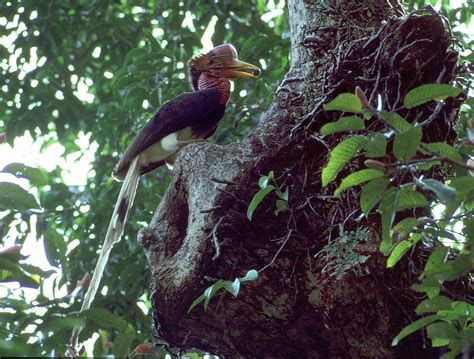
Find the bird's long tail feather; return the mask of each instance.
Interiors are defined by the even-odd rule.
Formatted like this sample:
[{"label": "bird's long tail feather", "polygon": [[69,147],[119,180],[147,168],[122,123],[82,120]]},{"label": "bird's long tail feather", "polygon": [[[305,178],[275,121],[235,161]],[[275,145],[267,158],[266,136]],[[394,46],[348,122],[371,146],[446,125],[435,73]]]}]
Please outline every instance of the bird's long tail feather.
[{"label": "bird's long tail feather", "polygon": [[[135,157],[130,165],[120,191],[106,235],[102,249],[100,254],[89,286],[82,303],[81,312],[89,309],[95,297],[98,288],[113,245],[119,241],[124,231],[124,228],[135,197],[140,175],[140,170],[138,164],[138,157]],[[75,346],[83,326],[76,326],[73,331],[70,341],[70,346]]]}]

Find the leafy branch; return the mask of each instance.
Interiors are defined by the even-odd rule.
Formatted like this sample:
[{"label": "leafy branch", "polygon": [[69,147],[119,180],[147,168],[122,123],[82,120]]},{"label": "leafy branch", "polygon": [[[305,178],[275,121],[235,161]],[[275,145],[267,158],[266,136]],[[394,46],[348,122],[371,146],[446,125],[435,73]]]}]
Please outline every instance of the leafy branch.
[{"label": "leafy branch", "polygon": [[219,290],[223,289],[231,294],[235,297],[237,297],[240,291],[241,283],[256,280],[258,277],[258,272],[253,269],[248,271],[244,277],[237,278],[233,281],[229,281],[221,279],[216,282],[212,285],[207,288],[202,295],[195,299],[189,308],[188,313],[192,311],[199,304],[204,301],[204,308],[207,312],[207,308],[211,299]]},{"label": "leafy branch", "polygon": [[[455,358],[460,352],[468,353],[474,342],[474,307],[467,299],[455,301],[440,294],[444,287],[443,282],[460,279],[472,271],[472,250],[474,243],[474,221],[469,215],[453,216],[458,211],[471,213],[474,196],[474,179],[470,173],[451,179],[448,185],[430,177],[425,173],[434,165],[444,162],[452,164],[463,170],[473,170],[471,162],[465,160],[457,149],[445,143],[422,143],[423,127],[432,122],[436,114],[432,114],[425,121],[410,123],[396,112],[387,112],[371,107],[362,90],[357,87],[354,94],[347,93],[338,95],[334,100],[324,106],[325,111],[341,111],[354,113],[354,116],[345,116],[335,122],[324,125],[319,133],[324,136],[344,132],[365,130],[365,122],[371,120],[379,121],[388,129],[385,133],[372,132],[343,139],[330,153],[328,161],[322,172],[322,186],[328,186],[359,151],[363,151],[367,159],[363,162],[367,168],[356,171],[344,177],[333,195],[338,198],[346,189],[359,185],[363,185],[360,197],[360,210],[367,216],[375,209],[380,216],[382,228],[381,252],[387,256],[387,267],[394,267],[412,247],[426,240],[436,239],[440,246],[432,252],[420,277],[421,282],[412,286],[413,290],[427,294],[427,298],[420,303],[416,310],[417,315],[429,315],[415,321],[403,329],[393,340],[392,345],[396,345],[405,337],[425,327],[434,347],[446,346],[451,350],[442,358]],[[446,84],[426,84],[410,90],[404,98],[404,108],[409,109],[430,102],[458,96],[463,90]],[[395,223],[396,214],[401,211],[418,208],[429,209],[430,205],[424,194],[419,190],[432,192],[445,207],[442,222],[426,218],[407,217]],[[451,230],[460,220],[462,224],[462,233]],[[393,156],[397,161],[386,163],[387,155]],[[460,243],[457,249],[444,243]],[[391,152],[387,153],[388,142],[392,141]],[[436,108],[440,111],[443,104],[439,103]],[[408,183],[406,172],[412,180]]]},{"label": "leafy branch", "polygon": [[258,184],[259,184],[260,190],[255,194],[250,203],[247,210],[247,217],[251,222],[253,214],[258,206],[263,200],[267,196],[274,191],[279,198],[276,202],[276,208],[274,212],[276,216],[281,212],[288,210],[288,206],[289,190],[287,186],[284,190],[277,184],[274,176],[274,172],[270,171],[268,175],[260,177]]}]

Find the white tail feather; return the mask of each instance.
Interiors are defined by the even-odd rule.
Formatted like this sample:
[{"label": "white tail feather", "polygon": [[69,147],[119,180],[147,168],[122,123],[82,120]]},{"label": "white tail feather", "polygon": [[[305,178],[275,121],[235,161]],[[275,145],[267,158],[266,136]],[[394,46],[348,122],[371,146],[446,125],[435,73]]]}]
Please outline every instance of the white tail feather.
[{"label": "white tail feather", "polygon": [[[126,222],[135,197],[139,180],[140,174],[138,163],[138,155],[132,161],[128,170],[120,191],[107,231],[103,246],[100,254],[89,286],[82,303],[81,312],[89,309],[95,297],[98,288],[113,245],[119,241],[123,233]],[[71,346],[75,346],[83,326],[76,326],[73,331],[70,341]],[[120,221],[119,214],[119,208],[124,213],[123,217]],[[125,207],[121,208],[122,203],[125,198]]]}]

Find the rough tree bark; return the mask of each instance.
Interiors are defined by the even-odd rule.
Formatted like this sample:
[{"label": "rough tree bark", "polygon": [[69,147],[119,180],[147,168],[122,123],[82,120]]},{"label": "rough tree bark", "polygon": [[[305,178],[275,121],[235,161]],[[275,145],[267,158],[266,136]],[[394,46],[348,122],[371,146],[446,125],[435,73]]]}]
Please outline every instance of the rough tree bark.
[{"label": "rough tree bark", "polygon": [[[333,187],[323,189],[319,178],[329,151],[342,137],[318,138],[317,131],[323,124],[336,119],[340,114],[323,111],[321,106],[342,92],[353,92],[356,85],[364,89],[372,104],[380,94],[386,109],[398,110],[405,93],[419,84],[452,81],[455,72],[456,54],[448,50],[450,36],[441,17],[428,11],[404,17],[398,2],[385,0],[355,1],[315,1],[289,0],[288,7],[291,35],[291,69],[280,86],[268,111],[253,133],[240,144],[221,146],[200,143],[187,146],[178,156],[173,179],[149,226],[141,231],[139,239],[146,252],[152,274],[152,298],[154,323],[158,336],[175,348],[197,348],[229,357],[334,358],[361,358],[428,357],[421,335],[412,336],[395,348],[390,347],[391,339],[413,319],[417,299],[408,288],[416,278],[416,270],[408,270],[409,265],[419,264],[419,259],[406,260],[393,270],[385,269],[385,259],[378,252],[379,224],[377,215],[359,221],[358,194],[355,190],[336,200],[332,198]],[[258,187],[258,178],[275,170],[277,183],[289,187],[289,210],[277,216],[273,214],[276,197],[269,196],[258,208],[251,223],[246,217],[247,206]],[[237,299],[228,294],[215,295],[206,313],[201,305],[187,314],[191,302],[217,279],[233,280],[251,269],[261,269],[258,281],[243,284]],[[356,258],[369,258],[366,262],[348,263],[347,269],[337,261],[339,254],[328,255],[328,241],[339,236],[339,223],[347,232],[366,227],[365,237],[352,250]],[[452,126],[460,103],[450,101],[425,131],[425,141],[440,141],[453,139]],[[429,106],[401,114],[411,121],[434,110]],[[357,168],[362,162],[356,159],[349,170]]]}]

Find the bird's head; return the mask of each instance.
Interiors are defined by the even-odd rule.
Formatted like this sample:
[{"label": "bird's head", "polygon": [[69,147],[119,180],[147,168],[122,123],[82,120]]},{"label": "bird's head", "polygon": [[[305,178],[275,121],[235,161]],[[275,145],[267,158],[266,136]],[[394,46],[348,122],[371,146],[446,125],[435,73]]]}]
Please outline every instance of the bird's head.
[{"label": "bird's head", "polygon": [[259,76],[261,71],[258,67],[240,60],[238,59],[237,52],[234,46],[230,44],[224,44],[216,47],[205,54],[200,54],[193,57],[188,64],[191,81],[194,89],[197,90],[198,86],[199,77],[204,73],[210,76],[218,78],[236,79],[237,78],[255,78]]}]

